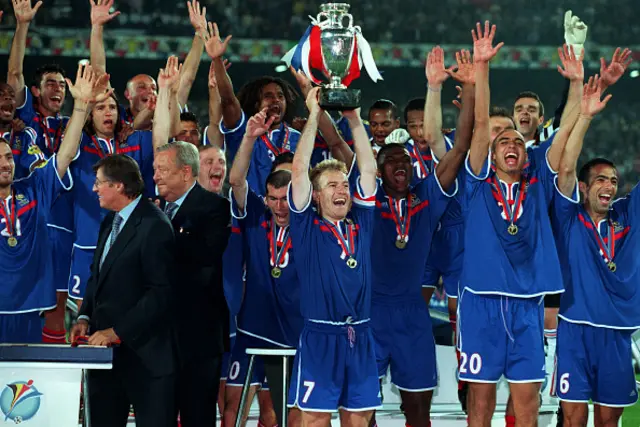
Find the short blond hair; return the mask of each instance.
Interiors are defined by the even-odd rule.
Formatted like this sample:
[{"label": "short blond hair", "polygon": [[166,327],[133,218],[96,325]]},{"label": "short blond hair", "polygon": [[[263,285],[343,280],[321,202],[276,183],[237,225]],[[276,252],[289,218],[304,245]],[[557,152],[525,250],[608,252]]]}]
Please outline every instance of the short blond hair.
[{"label": "short blond hair", "polygon": [[341,172],[347,175],[348,171],[345,163],[341,161],[334,159],[329,159],[322,161],[312,168],[309,174],[312,185],[314,191],[318,191],[321,189],[319,184],[319,180],[322,175],[323,174],[328,171],[334,171]]}]

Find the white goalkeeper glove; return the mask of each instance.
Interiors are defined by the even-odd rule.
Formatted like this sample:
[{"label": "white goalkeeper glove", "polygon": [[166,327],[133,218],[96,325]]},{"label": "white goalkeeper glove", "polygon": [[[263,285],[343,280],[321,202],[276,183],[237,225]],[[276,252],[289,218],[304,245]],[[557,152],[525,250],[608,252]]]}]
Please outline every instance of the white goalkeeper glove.
[{"label": "white goalkeeper glove", "polygon": [[398,128],[390,133],[385,139],[385,144],[392,144],[394,143],[399,144],[403,144],[407,142],[410,138],[409,134],[406,130],[402,128]]},{"label": "white goalkeeper glove", "polygon": [[583,50],[586,39],[588,27],[584,22],[582,22],[578,16],[572,14],[571,9],[565,12],[564,23],[564,35],[565,41],[568,45],[573,47],[576,57],[580,56]]}]

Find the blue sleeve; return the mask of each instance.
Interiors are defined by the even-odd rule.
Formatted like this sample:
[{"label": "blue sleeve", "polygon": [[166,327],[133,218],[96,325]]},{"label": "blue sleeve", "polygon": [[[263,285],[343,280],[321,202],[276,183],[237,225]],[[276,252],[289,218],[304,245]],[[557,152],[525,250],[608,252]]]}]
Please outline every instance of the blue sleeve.
[{"label": "blue sleeve", "polygon": [[139,145],[140,151],[139,165],[145,188],[143,196],[152,198],[156,196],[156,190],[155,182],[153,179],[154,172],[153,165],[154,157],[152,131],[136,131],[130,135],[125,144],[132,146]]},{"label": "blue sleeve", "polygon": [[[544,189],[545,195],[545,200],[548,207],[550,206],[557,193],[556,184],[556,172],[551,169],[546,156],[547,149],[544,156],[532,171],[531,174],[532,178],[537,177]],[[538,150],[543,150],[541,146]]]},{"label": "blue sleeve", "polygon": [[118,104],[118,112],[120,120],[124,123],[128,125],[133,125],[133,119],[129,117],[127,109],[124,105],[120,104]]},{"label": "blue sleeve", "polygon": [[468,153],[464,165],[464,180],[458,184],[460,184],[459,192],[461,193],[458,199],[462,202],[464,207],[464,202],[469,200],[474,197],[476,191],[477,191],[481,188],[481,184],[485,182],[491,175],[491,164],[490,160],[491,156],[491,152],[490,150],[487,159],[479,176],[476,176],[473,172],[470,163],[470,157]]},{"label": "blue sleeve", "polygon": [[577,179],[575,183],[574,193],[570,199],[560,191],[557,185],[558,176],[555,176],[553,185],[556,193],[552,205],[552,222],[554,226],[554,231],[558,237],[565,236],[569,231],[571,225],[576,216],[576,214],[580,205],[580,196]]},{"label": "blue sleeve", "polygon": [[238,222],[238,224],[244,227],[255,227],[260,226],[260,219],[264,213],[266,208],[265,204],[262,198],[255,193],[249,186],[248,181],[246,184],[246,191],[245,198],[246,202],[244,211],[240,211],[233,193],[233,189],[229,189],[229,199],[231,202],[231,214],[234,220]]},{"label": "blue sleeve", "polygon": [[457,178],[454,182],[453,188],[448,192],[443,189],[437,177],[436,173],[428,175],[427,179],[420,182],[414,189],[416,195],[419,199],[420,203],[428,203],[428,207],[430,210],[430,215],[429,222],[431,225],[431,229],[435,231],[437,225],[452,199],[458,193],[458,183]]},{"label": "blue sleeve", "polygon": [[627,214],[628,221],[633,224],[640,218],[640,184],[636,184],[629,194],[625,197],[614,201],[612,205],[613,209],[620,214]]},{"label": "blue sleeve", "polygon": [[555,137],[554,133],[550,138],[540,143],[540,145],[528,148],[527,152],[529,159],[529,166],[530,170],[534,170],[541,165],[546,164],[546,158],[547,152],[551,145]]},{"label": "blue sleeve", "polygon": [[24,89],[25,93],[25,99],[24,103],[16,108],[15,117],[20,119],[25,123],[30,123],[36,116],[36,112],[33,103],[33,98],[30,91],[25,85]]},{"label": "blue sleeve", "polygon": [[225,143],[225,153],[228,162],[232,162],[236,155],[242,141],[246,128],[247,120],[244,111],[242,111],[241,117],[238,123],[234,127],[230,129],[225,126],[222,120],[220,124],[220,130],[224,137]]},{"label": "blue sleeve", "polygon": [[73,180],[68,168],[64,177],[59,177],[57,171],[57,158],[55,154],[43,167],[35,169],[33,173],[27,179],[34,183],[38,201],[43,206],[47,213],[49,213],[54,202],[63,190],[70,190],[73,185]]}]

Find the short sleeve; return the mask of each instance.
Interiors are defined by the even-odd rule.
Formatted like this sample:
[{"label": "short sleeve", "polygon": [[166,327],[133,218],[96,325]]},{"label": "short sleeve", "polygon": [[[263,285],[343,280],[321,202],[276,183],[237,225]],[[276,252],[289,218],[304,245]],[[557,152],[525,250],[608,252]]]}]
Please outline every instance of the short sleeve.
[{"label": "short sleeve", "polygon": [[54,202],[63,190],[71,190],[73,183],[73,179],[68,168],[63,178],[58,176],[57,167],[57,157],[55,154],[43,167],[35,169],[33,173],[26,179],[35,181],[36,191],[39,203],[43,205],[47,212],[49,212]]},{"label": "short sleeve", "polygon": [[414,189],[415,194],[419,199],[421,203],[428,203],[431,215],[430,222],[433,229],[444,213],[453,197],[458,193],[458,179],[455,180],[451,190],[448,192],[443,189],[440,183],[436,173],[429,175],[426,179],[420,182]]},{"label": "short sleeve", "polygon": [[225,143],[225,153],[229,162],[233,161],[242,141],[246,128],[247,120],[244,111],[242,111],[241,116],[237,124],[233,128],[228,128],[224,125],[224,121],[221,121],[220,126],[220,132],[224,135]]},{"label": "short sleeve", "polygon": [[25,85],[24,89],[25,95],[25,99],[24,103],[16,108],[15,116],[21,120],[25,123],[30,123],[36,116],[36,112],[33,103],[33,98],[31,93]]},{"label": "short sleeve", "polygon": [[293,241],[293,247],[297,258],[298,254],[308,253],[305,250],[305,243],[309,244],[309,239],[312,232],[313,223],[317,216],[312,206],[311,207],[312,191],[311,184],[309,184],[309,199],[305,205],[297,207],[293,204],[292,189],[292,183],[290,183],[288,190],[288,201],[291,214],[290,215],[290,224],[291,234]]},{"label": "short sleeve", "polygon": [[138,162],[145,187],[144,196],[153,198],[156,194],[156,187],[155,182],[153,179],[154,171],[153,166],[154,156],[152,132],[150,131],[136,131],[127,139],[126,144],[130,146],[139,146],[140,156]]},{"label": "short sleeve", "polygon": [[620,199],[615,200],[612,205],[612,208],[616,211],[621,214],[627,214],[628,221],[634,223],[636,218],[640,218],[640,185],[636,184],[629,194],[625,197]]},{"label": "short sleeve", "polygon": [[[529,168],[533,170],[540,166],[547,163],[547,153],[553,141],[555,134],[553,134],[550,138],[539,144],[541,145],[531,147],[527,149],[527,153],[529,158]],[[555,170],[551,172],[557,173]]]},{"label": "short sleeve", "polygon": [[251,227],[259,226],[260,220],[265,211],[266,207],[263,199],[254,192],[249,186],[247,181],[246,186],[245,201],[246,199],[245,210],[240,210],[233,192],[233,188],[230,188],[229,193],[229,199],[231,202],[231,215],[238,223],[244,226]]},{"label": "short sleeve", "polygon": [[556,227],[558,233],[567,232],[570,225],[575,216],[580,205],[580,194],[577,179],[575,182],[572,197],[568,197],[559,190],[558,185],[558,177],[557,174],[554,178],[554,189],[556,193],[553,199],[552,210],[552,219]]},{"label": "short sleeve", "polygon": [[[531,171],[532,180],[537,178],[544,189],[545,193],[545,201],[549,207],[557,192],[556,179],[557,174],[552,169],[548,162],[547,153],[549,149],[547,148],[541,162],[537,163],[535,167]],[[543,149],[540,146],[538,150]]]}]

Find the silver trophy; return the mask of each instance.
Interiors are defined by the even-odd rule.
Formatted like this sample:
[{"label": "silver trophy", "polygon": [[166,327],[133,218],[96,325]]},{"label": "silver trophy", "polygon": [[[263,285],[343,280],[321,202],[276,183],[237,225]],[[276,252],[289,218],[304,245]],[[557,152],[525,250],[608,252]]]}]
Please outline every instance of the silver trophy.
[{"label": "silver trophy", "polygon": [[320,12],[317,16],[317,21],[322,30],[320,35],[322,55],[324,66],[328,73],[329,83],[322,85],[320,96],[320,106],[326,110],[351,110],[359,107],[361,95],[360,90],[354,89],[349,89],[342,83],[342,79],[348,74],[353,56],[356,37],[356,30],[353,25],[353,16],[348,13],[351,5],[344,3],[327,3],[320,6]]}]

